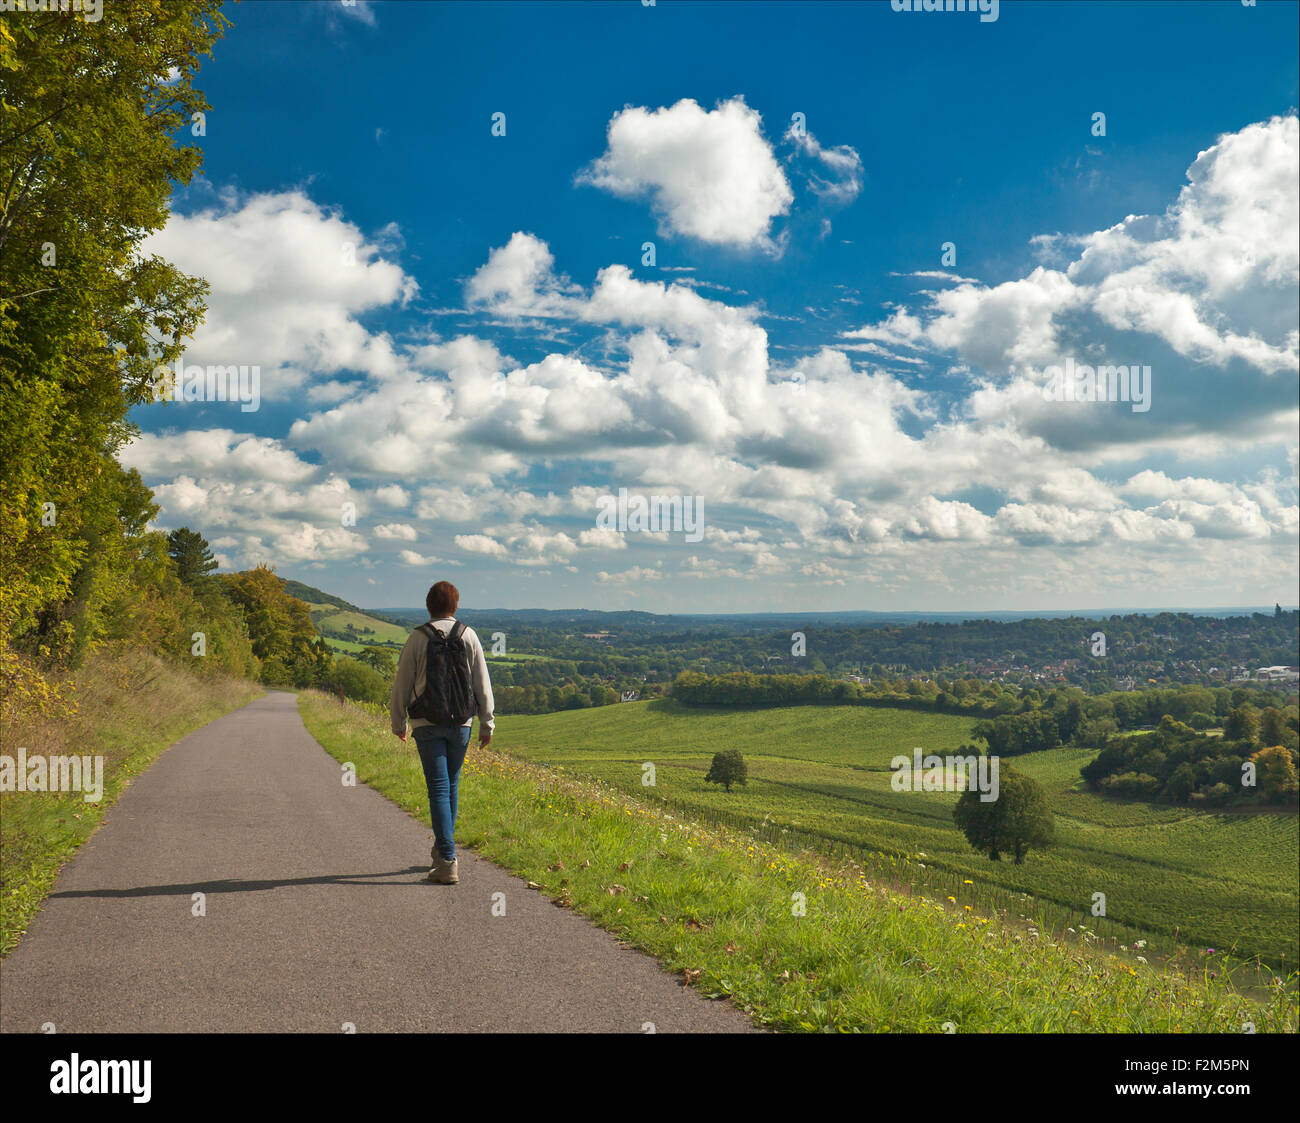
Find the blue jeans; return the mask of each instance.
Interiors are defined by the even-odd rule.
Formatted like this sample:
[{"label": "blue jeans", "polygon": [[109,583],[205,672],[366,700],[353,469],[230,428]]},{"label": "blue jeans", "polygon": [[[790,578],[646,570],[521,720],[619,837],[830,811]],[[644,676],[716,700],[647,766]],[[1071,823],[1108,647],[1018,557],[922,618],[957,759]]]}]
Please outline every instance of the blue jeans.
[{"label": "blue jeans", "polygon": [[425,775],[437,854],[445,861],[455,861],[454,828],[458,803],[458,780],[470,740],[471,726],[460,727],[419,726],[412,730]]}]

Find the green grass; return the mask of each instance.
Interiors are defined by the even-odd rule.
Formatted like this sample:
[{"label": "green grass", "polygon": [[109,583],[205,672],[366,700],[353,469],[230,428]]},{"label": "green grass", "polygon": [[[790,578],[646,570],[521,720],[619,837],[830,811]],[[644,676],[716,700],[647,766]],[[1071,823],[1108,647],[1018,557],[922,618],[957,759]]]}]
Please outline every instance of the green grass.
[{"label": "green grass", "polygon": [[[640,797],[652,796],[697,818],[740,826],[761,825],[761,837],[778,842],[783,834],[830,852],[851,853],[903,886],[1026,915],[1023,897],[1029,895],[1057,929],[1087,925],[1122,944],[1146,938],[1152,951],[1171,955],[1179,945],[1262,958],[1285,973],[1296,965],[1300,927],[1300,832],[1295,814],[1236,815],[1117,801],[1083,790],[1078,772],[1094,750],[1062,749],[1015,758],[1009,763],[1043,783],[1056,818],[1058,845],[1030,854],[1024,865],[991,862],[970,848],[951,820],[956,794],[892,791],[890,760],[915,748],[945,755],[970,740],[971,719],[901,710],[845,706],[741,711],[696,709],[662,701],[532,716],[509,716],[499,725],[498,742],[504,751],[586,775]],[[740,747],[749,766],[749,785],[728,793],[703,781],[714,751]],[[1094,892],[1105,893],[1106,918],[1092,916]],[[655,765],[655,787],[642,785],[643,764]]]},{"label": "green grass", "polygon": [[399,648],[389,646],[378,641],[367,643],[360,643],[352,641],[338,639],[331,636],[324,637],[331,650],[345,654],[354,655],[365,650],[370,647],[387,647],[391,652],[395,661],[400,652]]},{"label": "green grass", "polygon": [[99,802],[86,802],[80,793],[0,792],[0,957],[12,951],[55,883],[59,870],[78,850],[125,787],[175,741],[191,731],[263,694],[261,686],[235,678],[201,677],[146,653],[95,656],[69,678],[77,710],[19,714],[2,729],[5,753],[16,757],[19,745],[48,757],[66,754],[104,756],[104,793]]},{"label": "green grass", "polygon": [[[458,842],[534,883],[541,892],[644,950],[705,995],[729,998],[761,1024],[789,1030],[943,1032],[948,1023],[954,1031],[1240,1032],[1248,1021],[1259,1032],[1296,1030],[1295,993],[1280,985],[1259,1002],[1201,968],[1157,968],[1101,947],[1097,936],[1057,941],[1046,932],[942,898],[899,892],[850,863],[830,861],[812,851],[792,852],[728,828],[700,826],[659,802],[497,750],[472,747],[462,777]],[[392,736],[379,716],[316,693],[299,694],[300,711],[309,730],[337,760],[353,762],[359,778],[428,824],[427,800],[417,756]],[[512,742],[533,721],[506,717]],[[611,721],[600,709],[580,715]]]},{"label": "green grass", "polygon": [[334,606],[317,606],[312,609],[312,620],[319,631],[332,631],[343,632],[350,624],[359,633],[370,627],[373,634],[366,636],[367,640],[375,644],[394,643],[401,645],[405,643],[410,633],[409,629],[357,612],[339,609]]}]

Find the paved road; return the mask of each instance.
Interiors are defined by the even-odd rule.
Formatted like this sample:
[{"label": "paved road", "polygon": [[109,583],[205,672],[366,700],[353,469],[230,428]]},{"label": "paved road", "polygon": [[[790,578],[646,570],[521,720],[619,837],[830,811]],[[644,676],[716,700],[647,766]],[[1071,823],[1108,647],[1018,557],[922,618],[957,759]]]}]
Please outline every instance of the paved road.
[{"label": "paved road", "polygon": [[[648,1021],[660,1032],[722,1032],[752,1030],[749,1018],[729,1004],[704,999],[640,954],[488,862],[461,851],[459,886],[438,886],[425,881],[432,832],[369,788],[342,786],[339,765],[306,733],[291,693],[271,693],[185,737],[131,784],[57,882],[57,887],[15,951],[0,966],[0,1030],[36,1032],[49,1021],[61,1032],[338,1032],[349,1022],[357,1032],[546,1031],[641,1032]],[[492,893],[505,892],[507,916],[491,916]],[[192,916],[194,893],[206,893],[206,916]]]}]

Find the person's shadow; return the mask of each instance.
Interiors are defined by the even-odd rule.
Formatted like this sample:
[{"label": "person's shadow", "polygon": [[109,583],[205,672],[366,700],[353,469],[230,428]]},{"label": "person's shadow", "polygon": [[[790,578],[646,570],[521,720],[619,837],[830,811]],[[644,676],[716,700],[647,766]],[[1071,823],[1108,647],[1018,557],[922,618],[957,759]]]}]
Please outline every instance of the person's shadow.
[{"label": "person's shadow", "polygon": [[[66,890],[50,894],[50,898],[123,898],[174,895],[190,895],[196,892],[209,893],[231,893],[254,892],[301,885],[355,885],[364,887],[391,885],[407,886],[428,885],[426,866],[413,866],[403,869],[377,873],[323,875],[297,878],[257,880],[224,879],[183,884],[159,885],[120,889]],[[408,876],[417,873],[422,876],[418,879]]]}]

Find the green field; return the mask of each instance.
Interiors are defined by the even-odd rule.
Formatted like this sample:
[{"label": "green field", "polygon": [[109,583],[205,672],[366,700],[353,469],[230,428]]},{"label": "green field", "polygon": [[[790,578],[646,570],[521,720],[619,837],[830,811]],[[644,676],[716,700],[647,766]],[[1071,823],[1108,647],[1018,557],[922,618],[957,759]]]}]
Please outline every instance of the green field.
[{"label": "green field", "polygon": [[[1296,1032],[1295,991],[1279,978],[1267,985],[1253,968],[1211,973],[1194,954],[1169,964],[1120,947],[1098,932],[1058,938],[1044,925],[1037,930],[1015,916],[980,915],[978,895],[961,892],[940,896],[900,889],[854,860],[770,843],[748,830],[701,823],[635,788],[626,792],[561,767],[544,767],[498,749],[496,738],[487,748],[473,747],[465,760],[456,833],[459,844],[515,874],[558,906],[579,912],[629,946],[641,948],[702,995],[729,999],[763,1025],[796,1032],[1082,1032],[1187,1033]],[[350,762],[359,779],[429,824],[428,798],[419,760],[409,746],[393,738],[379,710],[308,692],[299,695],[300,712],[311,734],[340,762]],[[627,721],[646,735],[645,706],[626,705],[559,716],[601,720],[606,733]],[[544,728],[548,720],[507,718],[502,723],[517,743],[520,730]],[[474,892],[470,871],[460,890]]]},{"label": "green field", "polygon": [[[503,750],[604,781],[639,797],[664,800],[701,818],[763,825],[764,837],[796,837],[888,855],[900,884],[1014,911],[1020,893],[1056,906],[1063,925],[1074,920],[1104,934],[1149,939],[1151,950],[1172,951],[1174,940],[1202,954],[1210,947],[1293,969],[1297,960],[1300,832],[1295,814],[1228,814],[1114,801],[1080,789],[1078,770],[1093,750],[1063,749],[1015,758],[1012,765],[1043,783],[1056,816],[1058,843],[1046,852],[1032,852],[1023,866],[991,862],[970,849],[951,821],[955,793],[895,792],[890,788],[890,759],[919,747],[927,752],[950,753],[971,740],[969,718],[865,707],[801,707],[756,711],[690,710],[668,700],[532,716],[505,716],[497,726]],[[745,752],[750,784],[727,793],[703,781],[713,752],[733,746]],[[1106,919],[1093,917],[1094,893],[1105,893]],[[643,764],[655,767],[655,786],[643,786]]]},{"label": "green field", "polygon": [[[359,634],[369,627],[373,633],[365,637],[366,643],[377,645],[391,643],[404,644],[410,633],[409,629],[357,612],[342,609],[329,605],[310,605],[312,620],[318,631],[344,632],[350,624]],[[360,650],[359,644],[354,650]],[[339,641],[349,643],[353,641]]]}]

